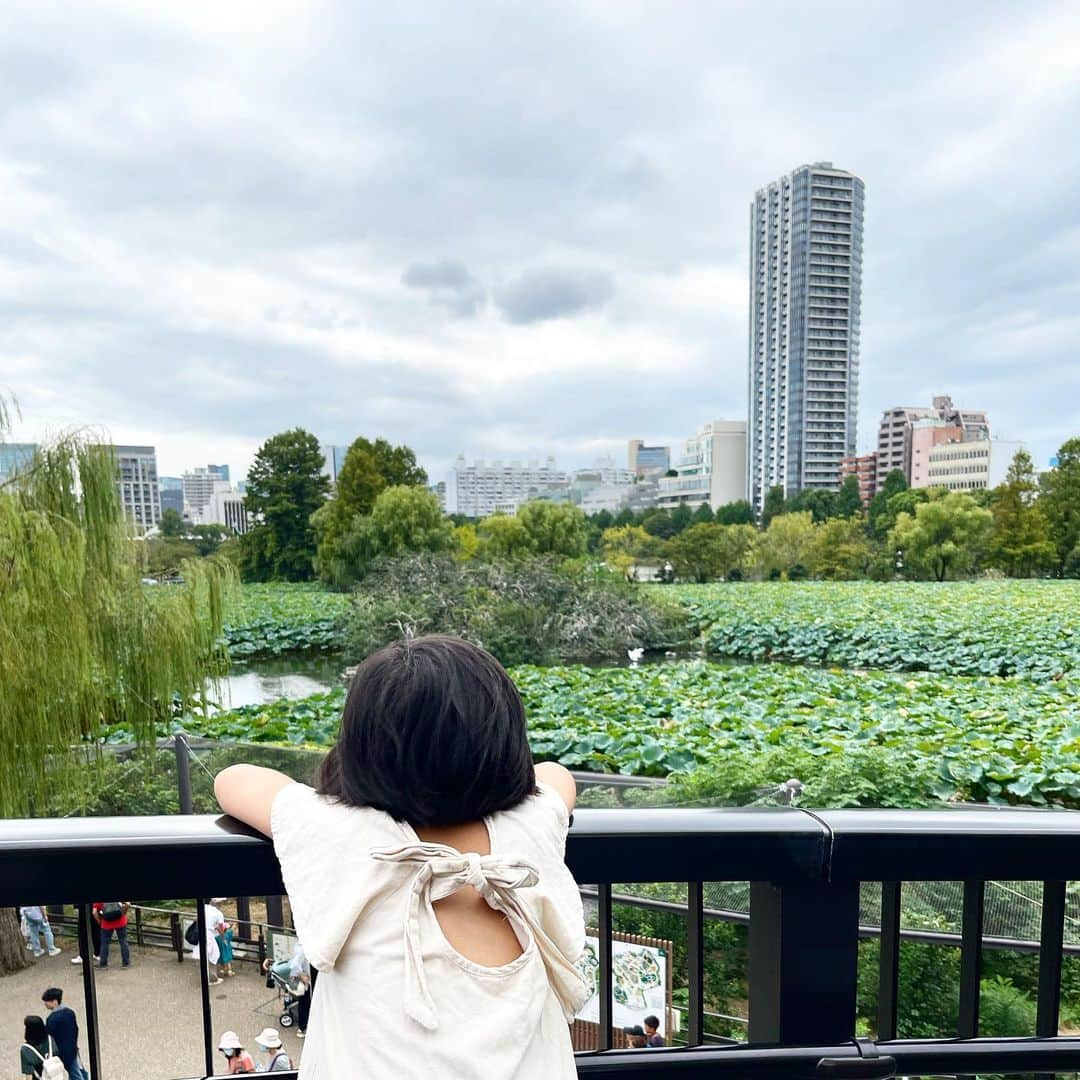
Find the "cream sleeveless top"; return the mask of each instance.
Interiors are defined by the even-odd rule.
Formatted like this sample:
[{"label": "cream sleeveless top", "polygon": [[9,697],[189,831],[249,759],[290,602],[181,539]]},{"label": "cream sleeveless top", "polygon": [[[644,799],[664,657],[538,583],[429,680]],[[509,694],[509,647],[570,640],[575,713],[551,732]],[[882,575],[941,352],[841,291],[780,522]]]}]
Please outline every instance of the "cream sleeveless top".
[{"label": "cream sleeveless top", "polygon": [[[563,860],[569,813],[557,793],[544,785],[514,809],[487,817],[490,855],[463,854],[448,846],[421,842],[413,829],[372,808],[351,808],[321,797],[305,785],[289,784],[275,797],[270,824],[298,935],[309,960],[319,973],[299,1071],[300,1080],[364,1080],[449,1077],[491,1080],[557,1080],[576,1076],[568,1025],[591,991],[577,968],[586,938],[580,893]],[[506,914],[524,952],[509,964],[490,968],[468,960],[448,944],[431,904],[467,885],[477,888],[491,907]]]}]

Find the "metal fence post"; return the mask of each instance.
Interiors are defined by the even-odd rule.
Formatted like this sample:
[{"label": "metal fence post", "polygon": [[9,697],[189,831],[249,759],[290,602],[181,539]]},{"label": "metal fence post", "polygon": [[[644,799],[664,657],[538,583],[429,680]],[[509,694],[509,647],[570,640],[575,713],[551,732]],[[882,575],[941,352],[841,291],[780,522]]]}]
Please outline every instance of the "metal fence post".
[{"label": "metal fence post", "polygon": [[193,813],[193,799],[190,770],[189,749],[185,736],[183,732],[177,732],[173,738],[173,745],[176,761],[177,780],[180,808],[180,814],[189,815]]},{"label": "metal fence post", "polygon": [[789,884],[751,883],[749,942],[749,1038],[752,1043],[778,1043],[810,1045],[842,1044],[855,1036],[859,899],[859,883],[814,881]]}]

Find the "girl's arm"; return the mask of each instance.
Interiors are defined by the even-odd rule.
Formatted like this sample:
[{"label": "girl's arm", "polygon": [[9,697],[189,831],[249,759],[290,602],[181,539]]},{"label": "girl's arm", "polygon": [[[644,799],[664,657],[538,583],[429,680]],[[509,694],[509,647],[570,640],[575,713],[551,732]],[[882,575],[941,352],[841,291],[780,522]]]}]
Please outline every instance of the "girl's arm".
[{"label": "girl's arm", "polygon": [[268,837],[272,835],[270,816],[273,800],[282,788],[293,782],[290,777],[275,770],[246,764],[237,764],[228,767],[217,774],[215,781],[215,795],[223,812],[251,826]]},{"label": "girl's arm", "polygon": [[551,787],[562,797],[566,804],[568,811],[572,812],[576,803],[576,782],[572,774],[563,766],[555,762],[542,762],[535,765],[536,780]]}]

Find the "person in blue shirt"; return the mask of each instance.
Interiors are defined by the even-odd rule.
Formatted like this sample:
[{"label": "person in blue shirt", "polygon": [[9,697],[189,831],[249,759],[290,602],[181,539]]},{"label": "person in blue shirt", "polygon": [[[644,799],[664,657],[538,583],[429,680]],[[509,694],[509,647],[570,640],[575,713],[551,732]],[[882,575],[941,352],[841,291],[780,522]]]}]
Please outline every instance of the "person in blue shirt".
[{"label": "person in blue shirt", "polygon": [[71,1008],[62,1004],[63,992],[59,987],[49,987],[42,995],[42,1000],[49,1013],[45,1025],[47,1033],[53,1040],[56,1046],[56,1051],[69,1075],[69,1080],[90,1080],[89,1072],[81,1065],[78,1046],[79,1029],[76,1015]]}]

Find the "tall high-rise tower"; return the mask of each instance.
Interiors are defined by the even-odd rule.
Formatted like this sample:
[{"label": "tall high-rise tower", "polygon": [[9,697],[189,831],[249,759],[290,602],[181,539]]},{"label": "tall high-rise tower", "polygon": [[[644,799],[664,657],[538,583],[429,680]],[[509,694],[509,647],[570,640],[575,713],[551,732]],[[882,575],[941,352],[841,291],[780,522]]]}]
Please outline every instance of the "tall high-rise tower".
[{"label": "tall high-rise tower", "polygon": [[842,460],[856,451],[864,183],[851,173],[823,162],[802,166],[758,191],[751,207],[748,468],[748,489],[751,502],[759,510],[770,487],[780,486],[790,495],[807,488],[836,488]]}]

